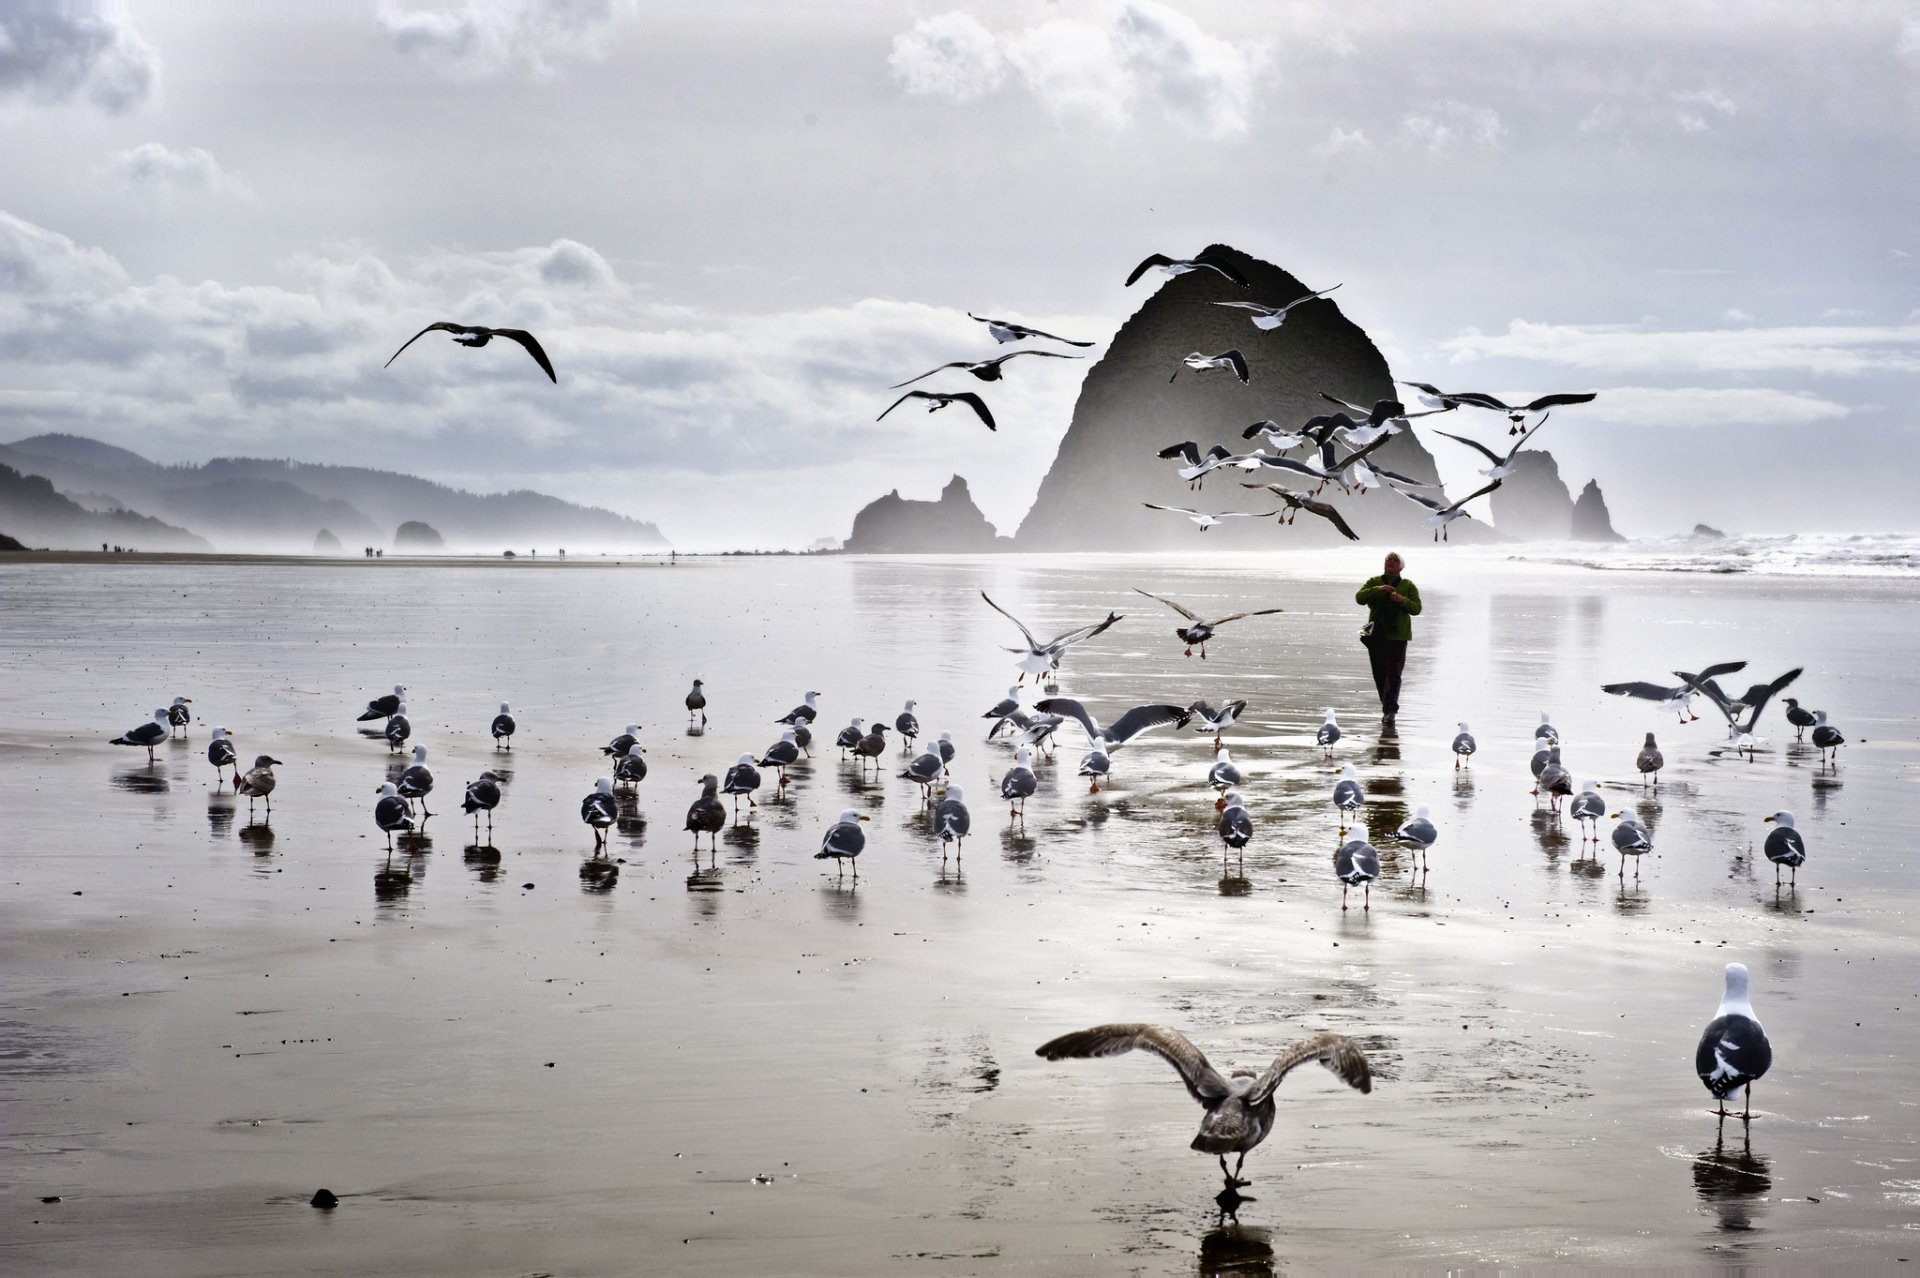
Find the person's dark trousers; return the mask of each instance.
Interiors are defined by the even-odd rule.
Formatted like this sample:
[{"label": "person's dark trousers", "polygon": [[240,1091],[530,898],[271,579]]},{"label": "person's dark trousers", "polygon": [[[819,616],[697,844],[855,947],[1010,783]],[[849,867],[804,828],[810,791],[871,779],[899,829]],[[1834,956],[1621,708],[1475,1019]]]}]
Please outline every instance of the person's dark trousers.
[{"label": "person's dark trousers", "polygon": [[1373,638],[1367,643],[1373,677],[1379,695],[1383,715],[1397,716],[1402,676],[1406,659],[1408,641]]}]

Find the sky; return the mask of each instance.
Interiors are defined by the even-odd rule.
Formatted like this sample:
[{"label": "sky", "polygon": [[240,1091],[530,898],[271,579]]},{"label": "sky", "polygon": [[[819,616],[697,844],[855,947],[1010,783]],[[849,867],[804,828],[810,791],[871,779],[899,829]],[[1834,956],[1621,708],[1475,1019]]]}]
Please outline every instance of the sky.
[{"label": "sky", "polygon": [[[941,363],[996,353],[968,310],[1102,342],[1142,304],[1152,282],[1122,286],[1136,261],[1226,241],[1334,294],[1402,377],[1514,397],[1594,389],[1594,404],[1562,411],[1540,437],[1573,487],[1597,477],[1622,532],[1653,537],[1708,522],[1731,531],[1920,531],[1913,394],[1920,365],[1920,12],[1900,1],[1507,3],[1134,0],[796,4],[786,0],[492,0],[470,3],[72,5],[9,0],[0,24],[0,442],[51,430],[90,435],[169,463],[236,454],[379,466],[485,491],[527,486],[653,521],[682,549],[796,546],[845,535],[857,508],[890,489],[929,499],[957,472],[1002,533],[1023,517],[1067,427],[1084,364],[1026,359],[990,388],[954,373],[924,386],[987,389],[1001,429],[989,434],[961,406],[930,416],[910,402],[876,423],[897,382]],[[464,350],[435,333],[383,368],[404,339],[436,319],[530,329],[560,371],[557,387],[513,346]],[[1465,448],[1427,436],[1450,482],[1475,481]]]}]

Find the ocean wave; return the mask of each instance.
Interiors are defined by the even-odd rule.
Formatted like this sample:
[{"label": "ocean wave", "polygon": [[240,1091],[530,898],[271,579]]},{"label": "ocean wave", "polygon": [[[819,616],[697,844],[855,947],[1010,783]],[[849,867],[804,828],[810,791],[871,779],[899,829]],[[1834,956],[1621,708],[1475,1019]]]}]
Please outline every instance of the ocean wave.
[{"label": "ocean wave", "polygon": [[1690,535],[1606,545],[1562,542],[1533,545],[1521,550],[1507,549],[1507,558],[1519,561],[1612,571],[1900,578],[1920,577],[1920,536],[1909,534],[1749,534],[1712,537]]}]

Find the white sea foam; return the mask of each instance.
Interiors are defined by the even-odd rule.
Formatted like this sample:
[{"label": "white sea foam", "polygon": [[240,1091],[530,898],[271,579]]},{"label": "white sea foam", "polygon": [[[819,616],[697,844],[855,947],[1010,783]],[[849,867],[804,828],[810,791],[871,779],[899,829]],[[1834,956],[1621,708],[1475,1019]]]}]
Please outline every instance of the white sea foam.
[{"label": "white sea foam", "polygon": [[1912,534],[1752,534],[1721,537],[1687,536],[1639,540],[1613,545],[1560,542],[1529,545],[1519,549],[1502,548],[1512,560],[1614,571],[1902,578],[1920,576],[1920,537]]}]

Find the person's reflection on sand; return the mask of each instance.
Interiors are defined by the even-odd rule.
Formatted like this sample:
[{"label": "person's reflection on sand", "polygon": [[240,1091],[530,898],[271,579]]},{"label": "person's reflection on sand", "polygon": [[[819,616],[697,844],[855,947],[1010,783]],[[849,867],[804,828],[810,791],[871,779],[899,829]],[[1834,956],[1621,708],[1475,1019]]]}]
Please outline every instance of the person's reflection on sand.
[{"label": "person's reflection on sand", "polygon": [[1372,752],[1372,762],[1377,765],[1384,763],[1400,761],[1402,757],[1399,734],[1392,720],[1385,720]]},{"label": "person's reflection on sand", "polygon": [[1694,1185],[1702,1203],[1718,1215],[1720,1229],[1729,1233],[1754,1229],[1755,1209],[1764,1204],[1772,1186],[1769,1160],[1750,1151],[1750,1133],[1743,1127],[1739,1149],[1735,1151],[1726,1148],[1723,1124],[1717,1133],[1715,1147],[1696,1155],[1693,1166]]}]

